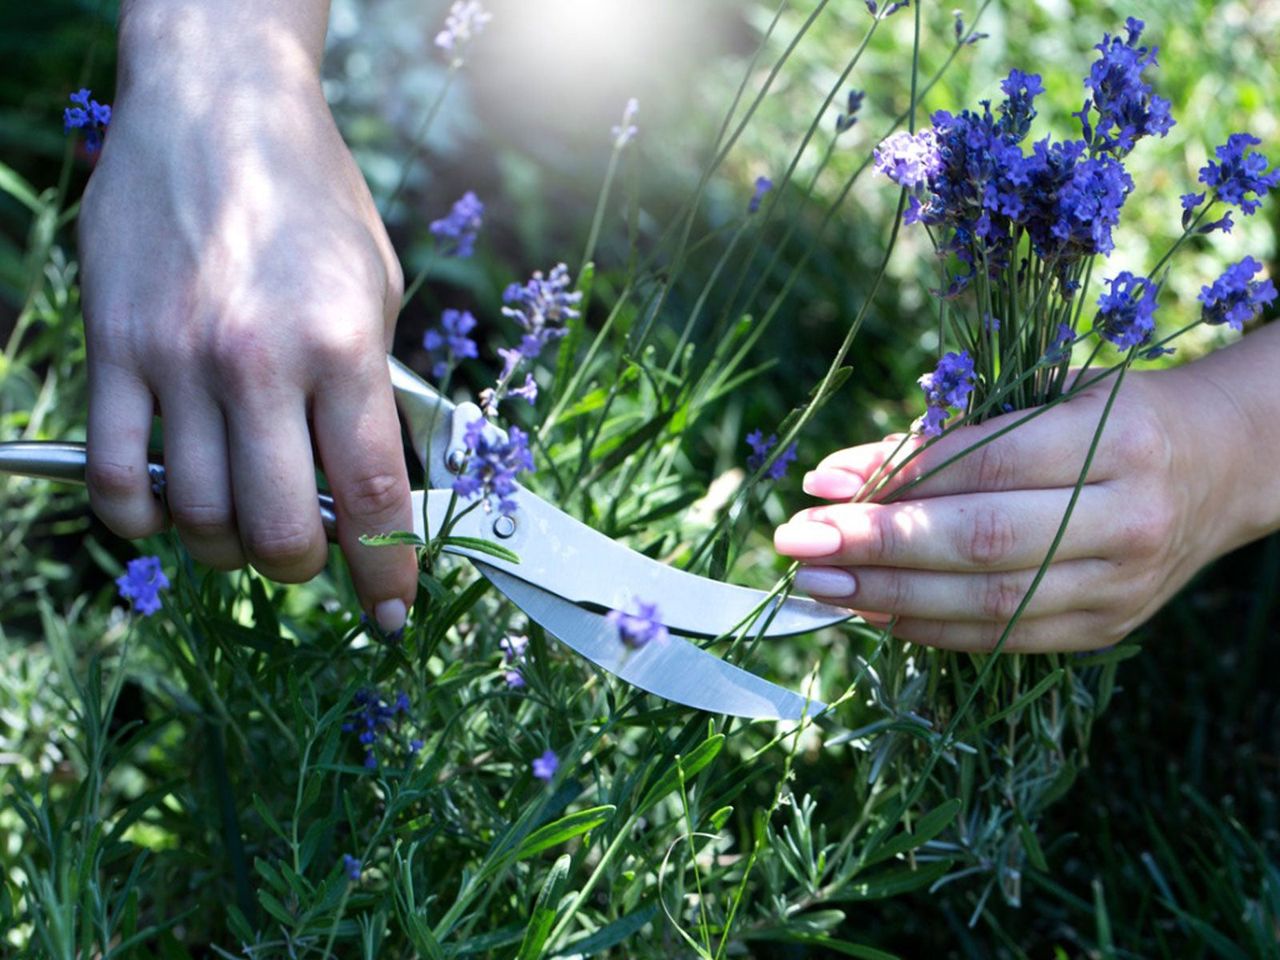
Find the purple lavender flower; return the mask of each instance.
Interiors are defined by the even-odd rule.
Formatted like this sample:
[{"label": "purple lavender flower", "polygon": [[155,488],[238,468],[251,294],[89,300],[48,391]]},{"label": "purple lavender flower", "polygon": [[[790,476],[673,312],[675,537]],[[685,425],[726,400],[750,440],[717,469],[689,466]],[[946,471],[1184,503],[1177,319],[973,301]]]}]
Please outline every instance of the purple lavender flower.
[{"label": "purple lavender flower", "polygon": [[925,396],[927,407],[922,423],[922,434],[930,437],[939,435],[949,415],[948,407],[963,408],[973,388],[975,376],[973,359],[967,350],[959,353],[949,352],[940,359],[935,370],[920,377],[918,382]]},{"label": "purple lavender flower", "polygon": [[[751,447],[752,451],[747,460],[747,469],[754,473],[763,465],[768,455],[778,443],[777,435],[771,434],[766,438],[761,430],[757,429],[746,436],[746,443]],[[797,444],[793,441],[769,467],[765,474],[768,478],[776,481],[785,477],[790,464],[797,459]]]},{"label": "purple lavender flower", "polygon": [[1110,253],[1114,247],[1112,230],[1119,220],[1121,210],[1134,184],[1120,161],[1107,154],[1100,154],[1081,161],[1073,167],[1071,176],[1058,193],[1054,220],[1050,225],[1050,234],[1063,246],[1060,252],[1069,257]]},{"label": "purple lavender flower", "polygon": [[69,99],[78,106],[64,108],[64,131],[69,132],[74,129],[81,129],[85,131],[84,140],[86,151],[92,154],[97,152],[101,147],[104,133],[111,120],[112,112],[110,106],[91,99],[91,90],[83,88],[75,93],[70,94]]},{"label": "purple lavender flower", "polygon": [[1215,190],[1215,198],[1237,207],[1247,216],[1252,215],[1260,206],[1260,201],[1280,180],[1280,169],[1267,170],[1268,160],[1264,155],[1248,149],[1261,143],[1259,139],[1247,133],[1237,133],[1229,136],[1226,144],[1215,148],[1216,162],[1211,160],[1199,173],[1199,181]]},{"label": "purple lavender flower", "polygon": [[358,741],[365,752],[364,765],[367,769],[377,769],[378,763],[375,748],[391,731],[410,710],[411,706],[407,693],[400,691],[391,702],[376,690],[366,688],[357,691],[353,699],[354,709],[344,722],[341,729],[346,733],[356,733]]},{"label": "purple lavender flower", "polygon": [[1034,98],[1045,91],[1039,74],[1027,74],[1020,70],[1014,69],[1002,83],[1001,88],[1007,97],[1000,106],[1001,118],[997,126],[1001,134],[1016,142],[1022,140],[1026,135],[1037,113],[1034,107]]},{"label": "purple lavender flower", "polygon": [[431,223],[429,227],[429,233],[453,243],[445,243],[442,252],[447,256],[466,258],[473,254],[475,241],[483,223],[484,205],[472,191],[467,191],[453,205],[448,215]]},{"label": "purple lavender flower", "polygon": [[884,7],[883,12],[880,12],[877,0],[864,0],[866,7],[871,15],[880,19],[885,19],[897,12],[901,9],[909,5],[909,0],[895,0]]},{"label": "purple lavender flower", "polygon": [[470,312],[447,309],[442,314],[439,328],[429,328],[424,335],[423,346],[429,353],[436,354],[443,350],[444,356],[433,364],[433,376],[438,380],[444,379],[464,358],[476,358],[478,354],[477,343],[467,335],[476,327],[476,320]]},{"label": "purple lavender flower", "polygon": [[492,498],[498,498],[498,512],[504,515],[514,514],[518,505],[513,498],[516,491],[516,477],[521,472],[533,469],[533,459],[528,447],[526,434],[517,427],[511,427],[505,442],[493,438],[497,432],[487,429],[487,422],[482,416],[466,426],[464,438],[468,454],[465,470],[454,480],[453,489],[458,496],[469,499],[478,496],[482,498],[486,510],[492,510]]},{"label": "purple lavender flower", "polygon": [[661,620],[658,605],[636,600],[635,605],[639,613],[629,614],[619,610],[611,610],[607,615],[607,620],[617,628],[620,641],[631,648],[641,648],[652,642],[661,643],[666,641],[669,635],[667,629]]},{"label": "purple lavender flower", "polygon": [[510,395],[521,397],[526,400],[532,407],[536,402],[538,391],[538,387],[536,381],[531,373],[526,373],[526,378],[524,384],[518,387],[514,387],[509,390]]},{"label": "purple lavender flower", "polygon": [[545,278],[541,271],[535,271],[526,285],[510,284],[502,296],[506,305],[501,309],[504,315],[516,320],[524,332],[519,348],[520,355],[526,359],[535,359],[547,343],[565,335],[566,331],[564,325],[567,320],[578,316],[577,304],[581,301],[582,294],[571,290],[572,283],[566,265],[561,262]]},{"label": "purple lavender flower", "polygon": [[547,749],[542,755],[532,761],[531,766],[533,776],[548,783],[553,779],[560,765],[560,761],[553,750]]},{"label": "purple lavender flower", "polygon": [[755,182],[753,195],[748,204],[748,213],[755,213],[759,210],[762,200],[774,185],[772,180],[766,176],[759,176]]},{"label": "purple lavender flower", "polygon": [[524,676],[519,668],[514,668],[504,672],[503,676],[508,689],[520,689],[526,687],[526,682]]},{"label": "purple lavender flower", "polygon": [[169,588],[170,582],[162,570],[159,556],[142,556],[128,562],[125,574],[115,579],[120,597],[131,601],[133,608],[144,616],[150,616],[159,610],[161,606],[159,591]]},{"label": "purple lavender flower", "polygon": [[526,653],[529,641],[526,635],[510,634],[499,641],[499,646],[503,653],[505,663],[517,663],[523,661]]},{"label": "purple lavender flower", "polygon": [[1155,327],[1154,316],[1157,306],[1159,287],[1148,278],[1123,271],[1114,278],[1105,282],[1110,285],[1110,291],[1102,293],[1098,300],[1098,311],[1094,320],[1094,328],[1102,337],[1121,349],[1128,349],[1145,344],[1150,339]]},{"label": "purple lavender flower", "polygon": [[481,33],[492,17],[477,0],[457,0],[452,5],[446,17],[444,28],[438,33],[435,39],[436,46],[445,51],[459,55],[475,37]]},{"label": "purple lavender flower", "polygon": [[362,866],[359,860],[355,857],[349,854],[343,854],[342,861],[344,873],[351,882],[358,882],[362,874]]},{"label": "purple lavender flower", "polygon": [[845,111],[837,116],[836,125],[836,133],[840,134],[852,128],[857,122],[859,112],[865,96],[865,92],[851,88],[848,94]]},{"label": "purple lavender flower", "polygon": [[929,178],[941,172],[943,166],[935,131],[929,127],[913,135],[904,131],[892,134],[874,150],[875,168],[894,182],[909,190],[916,191],[925,189],[929,184]]},{"label": "purple lavender flower", "polygon": [[958,11],[955,13],[954,28],[955,38],[957,45],[974,45],[981,40],[989,37],[989,34],[975,31],[970,33],[966,36],[965,25],[962,14]]},{"label": "purple lavender flower", "polygon": [[1254,318],[1264,306],[1275,300],[1277,293],[1271,278],[1253,282],[1252,277],[1262,269],[1262,265],[1249,255],[1240,261],[1226,268],[1223,274],[1210,286],[1204,286],[1198,298],[1202,303],[1202,319],[1207,323],[1215,325],[1225,323],[1235,330],[1242,330],[1244,324]]},{"label": "purple lavender flower", "polygon": [[[1083,83],[1093,96],[1086,100],[1078,116],[1081,120],[1085,138],[1094,152],[1105,151],[1119,157],[1130,151],[1139,137],[1155,134],[1163,137],[1174,124],[1169,112],[1169,101],[1153,94],[1151,86],[1142,79],[1144,68],[1156,65],[1156,48],[1137,47],[1144,25],[1142,21],[1129,17],[1126,22],[1127,37],[1123,39],[1106,34],[1096,48],[1101,54]],[[1090,110],[1096,112],[1096,120],[1091,123]]]},{"label": "purple lavender flower", "polygon": [[638,100],[633,97],[628,100],[624,112],[621,123],[612,127],[612,134],[614,138],[614,150],[621,150],[637,135],[638,129],[634,122],[638,111]]}]

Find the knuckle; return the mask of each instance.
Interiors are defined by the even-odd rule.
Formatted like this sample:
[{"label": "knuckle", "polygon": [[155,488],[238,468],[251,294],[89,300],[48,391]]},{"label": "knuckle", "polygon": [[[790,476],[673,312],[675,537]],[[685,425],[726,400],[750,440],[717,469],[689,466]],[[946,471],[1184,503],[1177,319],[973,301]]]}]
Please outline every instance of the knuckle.
[{"label": "knuckle", "polygon": [[959,548],[962,557],[966,562],[981,567],[995,566],[1005,560],[1012,552],[1016,540],[1015,525],[1007,512],[996,506],[983,506],[974,510],[967,524],[962,525]]},{"label": "knuckle", "polygon": [[291,521],[275,521],[254,525],[245,535],[245,546],[255,565],[261,567],[273,578],[292,582],[307,580],[318,574],[324,565],[325,553],[309,526]]},{"label": "knuckle", "polygon": [[343,510],[352,517],[377,519],[390,516],[398,511],[405,502],[408,495],[407,477],[386,471],[359,475],[336,491]]},{"label": "knuckle", "polygon": [[205,540],[234,534],[234,517],[229,504],[210,502],[186,501],[176,498],[171,495],[168,502],[171,517],[181,533],[199,540]]},{"label": "knuckle", "polygon": [[214,371],[230,391],[237,392],[261,387],[278,379],[279,351],[273,348],[263,335],[247,325],[230,330],[224,330],[214,337],[209,347],[209,360]]},{"label": "knuckle", "polygon": [[1122,464],[1130,469],[1146,471],[1155,468],[1166,468],[1172,460],[1173,452],[1171,439],[1156,411],[1146,407],[1138,407],[1128,411],[1120,425],[1115,438],[1118,445]]},{"label": "knuckle", "polygon": [[1000,624],[1007,623],[1017,611],[1026,593],[1025,587],[1018,577],[1007,575],[993,575],[986,578],[980,599],[980,609],[985,619]]},{"label": "knuckle", "polygon": [[1007,442],[999,439],[984,444],[975,451],[974,471],[977,489],[983,491],[1010,489],[1015,486],[1017,460]]},{"label": "knuckle", "polygon": [[111,501],[125,499],[138,495],[149,487],[150,480],[147,472],[136,465],[90,456],[86,468],[86,482],[91,492],[103,499]]},{"label": "knuckle", "polygon": [[866,538],[864,547],[871,562],[885,563],[893,559],[899,544],[899,532],[892,520],[888,510],[872,510],[866,516]]},{"label": "knuckle", "polygon": [[1132,557],[1146,559],[1159,555],[1168,549],[1174,533],[1174,512],[1171,505],[1157,495],[1147,497],[1140,505],[1134,505],[1122,521],[1121,531],[1125,552]]}]

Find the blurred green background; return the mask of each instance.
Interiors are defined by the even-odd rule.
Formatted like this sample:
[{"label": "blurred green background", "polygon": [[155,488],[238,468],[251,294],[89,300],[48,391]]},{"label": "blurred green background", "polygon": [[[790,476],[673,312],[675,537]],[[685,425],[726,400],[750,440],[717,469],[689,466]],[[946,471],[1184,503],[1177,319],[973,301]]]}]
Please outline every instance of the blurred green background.
[{"label": "blurred green background", "polygon": [[[446,70],[428,48],[445,5],[389,0],[334,0],[325,85],[335,113],[379,200],[391,194],[406,156],[414,160],[408,188],[388,213],[388,227],[411,277],[430,249],[426,228],[465,189],[474,189],[487,204],[486,228],[476,259],[438,263],[399,324],[397,354],[425,370],[420,337],[444,306],[471,306],[492,338],[503,284],[563,259],[576,268],[617,123],[628,96],[640,99],[639,136],[626,157],[596,260],[610,268],[659,245],[662,230],[692,189],[743,69],[778,7],[730,0],[493,0],[494,19],[425,144],[414,144],[415,131]],[[874,908],[883,943],[906,956],[1252,956],[1241,931],[1259,917],[1280,916],[1280,608],[1280,541],[1273,536],[1215,564],[1140,633],[1147,649],[1121,669],[1119,689],[1093,743],[1089,768],[1043,827],[1050,872],[1031,874],[1021,910],[993,903],[974,929],[966,896],[916,895]],[[1166,139],[1142,143],[1128,164],[1138,187],[1127,207],[1111,269],[1142,269],[1177,235],[1179,194],[1189,190],[1210,149],[1238,129],[1255,133],[1272,159],[1280,159],[1280,3],[1158,1],[1122,3],[1046,1],[984,5],[975,26],[990,36],[965,50],[926,100],[927,109],[955,109],[998,94],[999,79],[1013,66],[1042,73],[1047,90],[1036,132],[1068,132],[1094,43],[1133,14],[1148,21],[1147,39],[1161,48],[1156,90],[1172,100],[1178,124]],[[752,304],[768,304],[803,258],[805,262],[756,358],[772,367],[685,447],[698,470],[717,476],[743,461],[740,436],[755,425],[769,432],[818,380],[865,294],[897,194],[868,172],[858,178],[829,221],[822,216],[909,98],[912,16],[906,11],[887,23],[847,85],[868,92],[860,120],[823,166],[844,89],[827,112],[754,251],[749,244],[711,292],[705,315],[744,309],[747,291],[759,287]],[[50,0],[0,8],[0,157],[39,189],[56,186],[67,142],[59,121],[67,92],[84,85],[109,102],[114,82],[114,4]],[[905,230],[856,349],[853,377],[800,440],[801,466],[836,448],[904,428],[921,411],[914,382],[938,349],[930,297],[937,273],[921,236]],[[741,213],[757,175],[779,178],[866,28],[864,4],[840,0],[822,10],[705,194],[694,235],[722,228]],[[1250,252],[1275,274],[1280,205],[1274,198],[1227,237],[1196,240],[1172,274],[1161,316],[1170,330],[1193,319],[1195,294],[1228,262]],[[17,202],[0,195],[0,342],[6,340],[23,299],[31,226]],[[68,601],[105,581],[76,545],[87,532],[122,558],[130,552],[94,522],[49,535],[48,555],[62,563],[50,586]],[[973,25],[980,8],[926,3],[922,74],[927,77],[951,53],[955,10]],[[714,245],[691,256],[661,319],[673,332],[696,300],[719,252]],[[816,4],[786,4],[749,84],[753,91]],[[737,563],[738,580],[767,583],[776,572],[765,524]],[[765,502],[765,522],[776,522],[804,502],[797,471]],[[1233,334],[1207,328],[1183,339],[1173,363],[1209,350]],[[77,194],[92,167],[81,154],[67,189]]]}]

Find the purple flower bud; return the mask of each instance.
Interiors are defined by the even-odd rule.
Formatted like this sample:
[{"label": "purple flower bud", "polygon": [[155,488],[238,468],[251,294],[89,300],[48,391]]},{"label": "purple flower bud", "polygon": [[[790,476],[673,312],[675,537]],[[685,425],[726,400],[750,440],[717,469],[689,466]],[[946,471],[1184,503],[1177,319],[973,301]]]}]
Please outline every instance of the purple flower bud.
[{"label": "purple flower bud", "polygon": [[1198,298],[1202,304],[1202,317],[1205,323],[1216,325],[1225,323],[1235,330],[1242,330],[1244,324],[1254,318],[1264,306],[1276,299],[1277,293],[1271,278],[1253,282],[1252,277],[1262,269],[1262,264],[1249,255],[1237,263],[1229,266],[1211,286],[1204,286]]},{"label": "purple flower bud", "polygon": [[554,751],[547,749],[542,755],[532,761],[531,768],[534,777],[549,783],[554,777],[560,765],[560,761]]},{"label": "purple flower bud", "polygon": [[443,255],[467,258],[473,254],[475,241],[483,223],[484,205],[472,191],[468,191],[454,203],[448,215],[431,223],[429,227],[430,233],[447,241],[453,241],[442,246]]},{"label": "purple flower bud", "polygon": [[754,189],[754,193],[748,204],[748,212],[753,213],[757,212],[765,195],[773,188],[773,184],[772,180],[765,176],[761,176],[756,179]]},{"label": "purple flower bud", "polygon": [[159,593],[170,586],[170,582],[162,570],[160,559],[156,556],[145,556],[132,559],[127,565],[125,574],[116,579],[119,595],[123,599],[131,601],[133,608],[144,616],[150,616],[161,608]]},{"label": "purple flower bud", "polygon": [[657,605],[637,600],[635,604],[638,613],[631,614],[618,610],[612,610],[607,615],[607,620],[617,628],[620,640],[629,647],[640,648],[652,642],[661,643],[668,639],[668,630],[662,622]]}]

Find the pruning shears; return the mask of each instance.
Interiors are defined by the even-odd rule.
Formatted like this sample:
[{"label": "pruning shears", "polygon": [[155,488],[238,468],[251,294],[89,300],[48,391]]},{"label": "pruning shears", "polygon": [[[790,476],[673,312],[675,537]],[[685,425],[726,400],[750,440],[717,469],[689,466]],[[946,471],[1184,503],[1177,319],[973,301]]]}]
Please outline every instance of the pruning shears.
[{"label": "pruning shears", "polygon": [[[443,550],[465,557],[496,588],[542,628],[594,664],[640,688],[674,702],[710,712],[755,719],[797,720],[822,713],[826,705],[773,683],[707,652],[690,639],[727,636],[749,624],[756,636],[772,638],[804,633],[849,619],[852,612],[804,598],[785,598],[681,571],[636,552],[593,529],[521,486],[512,495],[518,509],[509,514],[476,509],[450,512],[453,481],[466,462],[465,432],[483,413],[474,403],[453,403],[401,362],[388,356],[391,379],[412,446],[426,473],[427,489],[414,491],[415,534],[425,541],[439,535],[446,521],[450,524]],[[83,443],[18,441],[0,444],[0,471],[59,481],[84,482],[86,455]],[[612,610],[630,611],[637,599],[656,604],[668,637],[637,648],[621,642],[618,627],[605,615]],[[321,514],[328,534],[334,536],[335,519],[331,497],[321,494]],[[163,466],[151,465],[153,484],[162,490]],[[506,549],[493,551],[466,545],[469,538]]]}]

